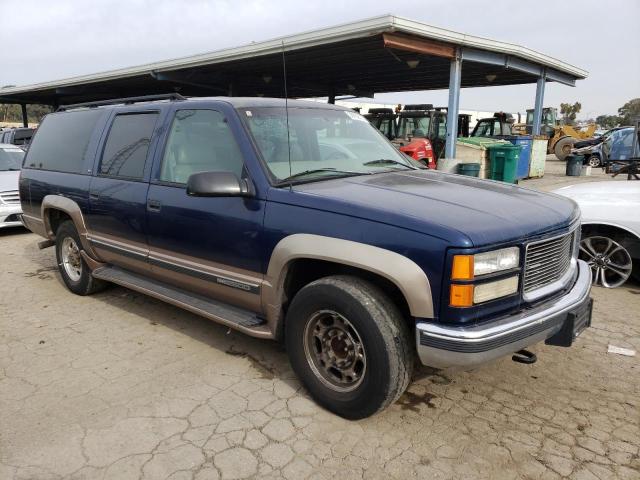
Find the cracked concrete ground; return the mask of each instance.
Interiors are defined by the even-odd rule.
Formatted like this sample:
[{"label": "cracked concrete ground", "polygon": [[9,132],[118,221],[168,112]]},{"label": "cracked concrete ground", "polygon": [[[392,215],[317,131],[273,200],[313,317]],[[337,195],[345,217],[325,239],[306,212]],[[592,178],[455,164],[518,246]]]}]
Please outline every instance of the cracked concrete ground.
[{"label": "cracked concrete ground", "polygon": [[[503,359],[469,372],[441,372],[421,367],[407,393],[392,407],[370,419],[356,422],[345,421],[315,406],[292,374],[285,352],[276,343],[249,338],[191,314],[123,288],[113,288],[91,297],[77,297],[66,291],[56,270],[53,250],[38,251],[35,236],[22,230],[0,233],[0,479],[230,479],[234,478],[447,479],[559,479],[640,479],[640,358],[606,354],[608,343],[640,351],[640,286],[631,284],[615,290],[594,289],[594,323],[569,350],[537,345],[538,363],[528,366]],[[568,181],[566,177],[550,175],[530,183],[541,189]]]}]

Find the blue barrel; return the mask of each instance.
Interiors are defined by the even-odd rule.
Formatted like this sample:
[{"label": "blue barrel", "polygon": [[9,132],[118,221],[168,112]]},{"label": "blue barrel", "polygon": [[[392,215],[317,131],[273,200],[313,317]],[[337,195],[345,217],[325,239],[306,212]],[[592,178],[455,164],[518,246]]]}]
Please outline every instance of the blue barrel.
[{"label": "blue barrel", "polygon": [[528,177],[533,143],[533,135],[504,135],[497,138],[501,138],[521,147],[516,172],[516,179],[522,179]]}]

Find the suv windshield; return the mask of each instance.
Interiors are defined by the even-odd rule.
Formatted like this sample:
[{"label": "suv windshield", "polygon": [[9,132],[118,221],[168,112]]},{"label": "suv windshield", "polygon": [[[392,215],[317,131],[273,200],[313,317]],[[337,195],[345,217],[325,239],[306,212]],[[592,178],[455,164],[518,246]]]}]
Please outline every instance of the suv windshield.
[{"label": "suv windshield", "polygon": [[0,171],[20,170],[25,153],[24,151],[19,148],[0,148]]},{"label": "suv windshield", "polygon": [[289,134],[287,131],[287,112],[281,107],[244,108],[242,111],[264,160],[272,174],[279,182],[294,176],[298,180],[338,176],[368,174],[395,169],[411,169],[415,168],[407,156],[399,152],[363,117],[355,112],[320,108],[303,108],[293,107],[288,109]]}]

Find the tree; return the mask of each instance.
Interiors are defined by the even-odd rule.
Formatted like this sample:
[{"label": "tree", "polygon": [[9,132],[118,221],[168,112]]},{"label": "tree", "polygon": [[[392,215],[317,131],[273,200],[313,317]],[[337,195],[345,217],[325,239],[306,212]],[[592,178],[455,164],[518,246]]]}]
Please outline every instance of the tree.
[{"label": "tree", "polygon": [[[22,115],[21,106],[17,104],[0,104],[0,122],[22,122]],[[35,104],[27,105],[27,115],[29,123],[39,123],[42,119],[43,116],[52,111],[52,107],[45,105]]]},{"label": "tree", "polygon": [[560,112],[563,118],[564,124],[569,125],[573,125],[575,121],[577,115],[581,109],[581,103],[577,102],[573,104],[567,103],[561,103],[560,108]]},{"label": "tree", "polygon": [[622,106],[618,109],[618,113],[621,118],[621,125],[632,125],[637,118],[640,117],[640,98],[636,98],[629,101]]},{"label": "tree", "polygon": [[622,120],[620,116],[614,115],[601,115],[596,118],[595,123],[603,128],[608,129],[619,126]]}]

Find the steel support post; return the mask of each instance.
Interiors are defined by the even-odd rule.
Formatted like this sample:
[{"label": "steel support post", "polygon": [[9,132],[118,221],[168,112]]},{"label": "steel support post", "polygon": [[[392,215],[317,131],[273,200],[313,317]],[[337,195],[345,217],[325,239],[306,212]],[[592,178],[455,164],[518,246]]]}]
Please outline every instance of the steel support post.
[{"label": "steel support post", "polygon": [[460,50],[457,48],[455,57],[451,59],[449,87],[449,93],[447,117],[447,129],[445,151],[445,158],[455,158],[456,150],[456,141],[458,133],[458,123],[459,101],[461,82],[461,76],[462,62]]},{"label": "steel support post", "polygon": [[540,135],[541,128],[544,99],[545,83],[546,83],[545,72],[543,71],[542,75],[538,78],[536,86],[536,95],[535,99],[533,119],[532,134],[535,135]]},{"label": "steel support post", "polygon": [[24,127],[28,127],[28,121],[27,108],[26,104],[21,104],[21,106],[23,125]]}]

